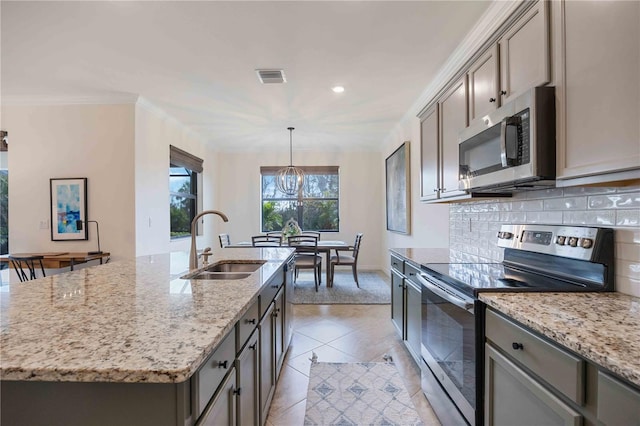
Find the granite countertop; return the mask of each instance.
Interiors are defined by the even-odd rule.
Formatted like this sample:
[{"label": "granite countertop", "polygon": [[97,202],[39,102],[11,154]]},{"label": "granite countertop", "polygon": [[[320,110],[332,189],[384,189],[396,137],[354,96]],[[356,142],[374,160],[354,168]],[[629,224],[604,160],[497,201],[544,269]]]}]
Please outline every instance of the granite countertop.
[{"label": "granite countertop", "polygon": [[268,261],[246,279],[210,281],[180,279],[188,270],[188,252],[138,257],[131,260],[119,261],[30,281],[0,287],[0,378],[4,380],[111,382],[181,383],[190,377],[257,298],[261,289],[294,251],[289,248],[214,249],[210,264],[223,260],[243,261],[260,259]]},{"label": "granite countertop", "polygon": [[640,303],[640,299],[620,293],[480,293],[480,300],[486,304],[569,349],[640,387]]}]

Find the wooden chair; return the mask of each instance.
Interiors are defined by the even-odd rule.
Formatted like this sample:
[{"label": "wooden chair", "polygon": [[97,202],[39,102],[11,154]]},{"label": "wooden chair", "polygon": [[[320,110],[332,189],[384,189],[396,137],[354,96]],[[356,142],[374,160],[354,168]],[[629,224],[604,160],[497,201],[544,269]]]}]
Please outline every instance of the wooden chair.
[{"label": "wooden chair", "polygon": [[292,236],[288,238],[288,246],[296,248],[295,263],[295,278],[297,278],[300,269],[314,269],[314,276],[315,290],[318,291],[319,284],[321,283],[321,277],[322,257],[318,251],[318,239],[316,236],[302,235],[297,236]]},{"label": "wooden chair", "polygon": [[221,234],[219,234],[220,247],[222,248],[226,247],[231,244],[229,235],[225,233]]},{"label": "wooden chair", "polygon": [[[331,257],[329,261],[329,266],[330,270],[328,287],[333,287],[334,270],[335,266],[352,266],[353,276],[357,286],[359,289],[359,284],[357,274],[357,263],[360,245],[363,234],[359,232],[356,236],[354,246],[347,249],[336,249],[336,255]],[[351,252],[351,254],[341,254],[341,252]]]},{"label": "wooden chair", "polygon": [[257,247],[276,247],[281,246],[281,237],[276,236],[262,235],[258,235],[256,236],[252,236],[252,246]]},{"label": "wooden chair", "polygon": [[23,282],[37,278],[36,273],[36,269],[39,265],[39,268],[42,272],[42,276],[45,277],[45,271],[43,265],[43,256],[39,255],[23,256],[17,256],[9,255],[9,259],[18,276],[19,280]]}]

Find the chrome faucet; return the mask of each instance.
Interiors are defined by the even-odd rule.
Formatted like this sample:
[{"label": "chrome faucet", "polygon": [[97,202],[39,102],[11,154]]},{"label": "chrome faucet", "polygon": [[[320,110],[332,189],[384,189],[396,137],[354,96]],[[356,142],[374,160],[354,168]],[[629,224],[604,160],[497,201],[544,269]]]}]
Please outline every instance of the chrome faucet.
[{"label": "chrome faucet", "polygon": [[224,222],[228,222],[228,218],[224,213],[214,210],[207,210],[202,212],[195,216],[191,223],[191,244],[189,260],[189,270],[197,269],[196,241],[196,223],[202,216],[210,214],[216,214],[222,218]]}]

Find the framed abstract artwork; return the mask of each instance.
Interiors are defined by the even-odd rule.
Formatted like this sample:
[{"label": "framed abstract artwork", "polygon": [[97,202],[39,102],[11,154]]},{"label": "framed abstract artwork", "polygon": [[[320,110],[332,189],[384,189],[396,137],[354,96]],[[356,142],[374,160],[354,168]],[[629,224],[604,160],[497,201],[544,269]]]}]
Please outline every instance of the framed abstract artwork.
[{"label": "framed abstract artwork", "polygon": [[386,169],[386,206],[387,230],[398,233],[410,235],[410,160],[409,141],[406,141],[387,158],[385,163]]},{"label": "framed abstract artwork", "polygon": [[87,178],[56,178],[50,180],[51,222],[51,241],[82,240],[88,240],[88,234],[86,225],[87,219]]}]

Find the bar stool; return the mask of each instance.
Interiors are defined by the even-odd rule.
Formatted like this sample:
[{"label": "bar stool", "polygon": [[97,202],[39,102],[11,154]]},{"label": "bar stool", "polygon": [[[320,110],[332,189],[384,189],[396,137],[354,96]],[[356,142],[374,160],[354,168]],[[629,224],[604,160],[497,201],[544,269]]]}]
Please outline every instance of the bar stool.
[{"label": "bar stool", "polygon": [[[43,260],[43,255],[31,255],[27,256],[13,255],[9,255],[9,259],[18,276],[19,280],[22,282],[38,278],[36,276],[36,268],[38,264],[42,272],[42,276],[45,277],[45,272],[42,260]],[[28,276],[25,269],[28,271]]]}]

